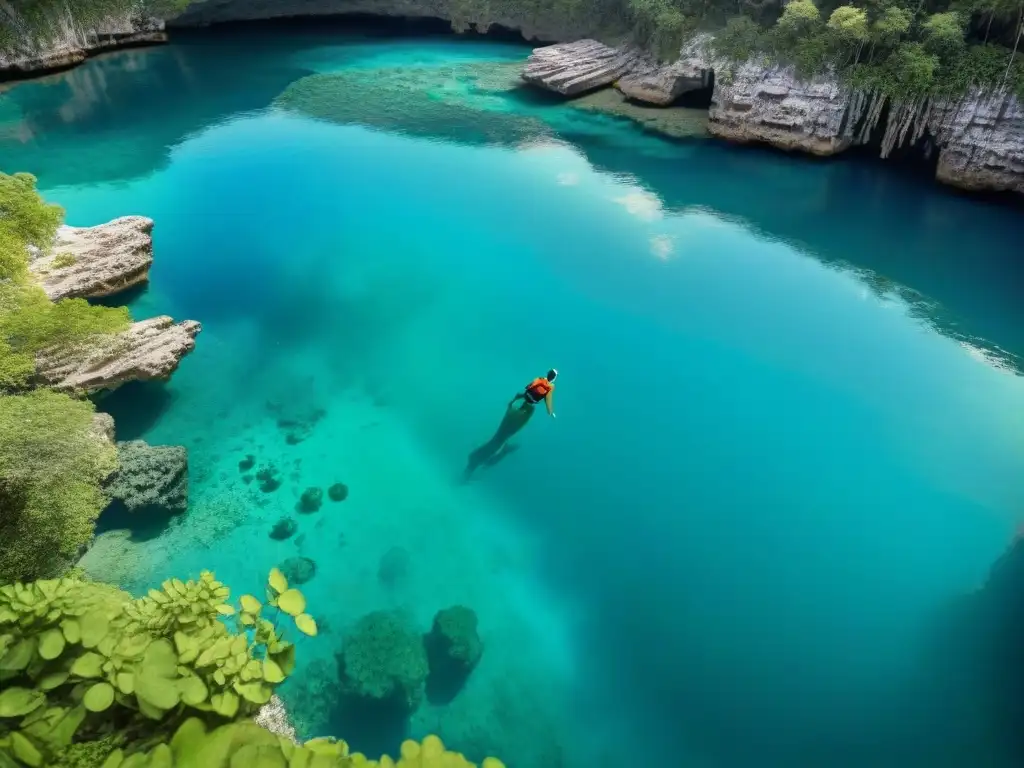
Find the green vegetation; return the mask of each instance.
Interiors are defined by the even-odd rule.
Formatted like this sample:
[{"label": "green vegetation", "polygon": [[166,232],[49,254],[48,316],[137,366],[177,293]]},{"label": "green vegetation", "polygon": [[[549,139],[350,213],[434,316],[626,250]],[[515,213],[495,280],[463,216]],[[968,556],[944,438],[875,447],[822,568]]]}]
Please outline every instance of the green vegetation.
[{"label": "green vegetation", "polygon": [[55,575],[91,538],[95,520],[106,502],[99,486],[116,466],[114,448],[94,432],[92,404],[46,390],[33,391],[36,355],[41,352],[58,352],[86,344],[95,344],[128,326],[128,310],[93,307],[83,300],[50,301],[30,275],[28,246],[45,247],[52,242],[64,212],[57,206],[44,203],[35,189],[35,178],[28,174],[0,175],[0,436],[0,539],[5,542],[0,554],[0,583]]},{"label": "green vegetation", "polygon": [[757,53],[779,63],[794,65],[801,76],[813,76],[833,69],[859,89],[905,100],[931,95],[959,95],[974,85],[989,89],[1008,87],[1024,95],[1024,57],[1020,50],[1024,27],[1024,1],[1015,0],[858,0],[845,5],[829,0],[792,0],[784,4],[776,0],[766,2],[701,0],[629,0],[639,37],[661,54],[679,49],[676,43],[696,28],[715,31],[715,54],[740,62]]},{"label": "green vegetation", "polygon": [[[295,668],[295,645],[286,638],[278,620],[295,615],[294,625],[305,634],[315,634],[315,622],[305,612],[305,598],[273,570],[267,589],[269,609],[250,595],[242,595],[237,608],[229,603],[230,590],[207,571],[196,581],[169,580],[139,600],[111,586],[68,578],[0,586],[0,766],[13,759],[29,766],[51,765],[58,758],[67,764],[149,765],[131,753],[165,752],[172,735],[188,744],[204,740],[203,722],[215,725],[252,716]],[[237,631],[232,631],[220,618],[235,615]],[[262,615],[271,609],[274,622]]]}]

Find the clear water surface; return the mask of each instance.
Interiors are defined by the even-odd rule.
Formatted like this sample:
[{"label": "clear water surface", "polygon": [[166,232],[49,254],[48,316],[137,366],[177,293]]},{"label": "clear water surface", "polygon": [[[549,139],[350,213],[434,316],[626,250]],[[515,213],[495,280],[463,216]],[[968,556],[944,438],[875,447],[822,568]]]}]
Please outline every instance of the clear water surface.
[{"label": "clear water surface", "polygon": [[[442,111],[425,133],[400,116],[377,128],[309,119],[271,105],[289,84],[314,72],[520,61],[529,49],[499,42],[357,34],[318,24],[182,36],[168,48],[122,53],[0,94],[0,168],[37,173],[45,195],[67,207],[69,224],[90,225],[129,213],[156,219],[152,286],[131,299],[136,318],[164,313],[203,322],[198,347],[167,386],[129,386],[103,403],[118,419],[120,437],[188,446],[191,463],[191,510],[167,531],[105,532],[85,560],[91,573],[134,589],[210,567],[239,591],[255,589],[269,568],[292,556],[312,558],[318,573],[304,588],[325,632],[302,645],[300,672],[283,690],[304,731],[344,735],[362,748],[395,750],[398,735],[340,721],[333,709],[334,654],[349,624],[371,609],[397,608],[425,631],[436,609],[461,602],[476,609],[487,650],[465,691],[449,706],[423,706],[408,726],[415,736],[434,731],[475,759],[496,752],[513,768],[655,764],[691,767],[936,765],[905,706],[936,609],[979,584],[1024,510],[1024,387],[1016,368],[1024,343],[1019,209],[967,199],[886,167],[856,161],[820,163],[703,141],[669,143],[620,120],[583,113],[522,92],[481,93],[459,80],[448,89],[490,126],[526,119],[541,127],[531,136],[489,142]],[[516,441],[518,450],[465,486],[459,482],[466,454],[491,435],[511,394],[552,365],[560,368],[556,421],[537,416]],[[301,491],[346,482],[350,497],[306,516],[293,511]],[[237,468],[246,453],[279,470],[284,486],[265,494]],[[267,532],[284,514],[297,518],[299,535],[278,543]],[[397,546],[406,575],[381,579],[380,559]],[[281,418],[312,425],[304,440],[290,445]]]}]

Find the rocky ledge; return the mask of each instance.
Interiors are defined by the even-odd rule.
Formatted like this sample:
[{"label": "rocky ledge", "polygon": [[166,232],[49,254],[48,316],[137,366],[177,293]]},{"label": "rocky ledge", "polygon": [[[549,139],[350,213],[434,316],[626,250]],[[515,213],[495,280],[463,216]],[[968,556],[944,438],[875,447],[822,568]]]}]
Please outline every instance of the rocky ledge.
[{"label": "rocky ledge", "polygon": [[759,143],[820,156],[834,155],[856,145],[877,142],[880,134],[883,159],[896,147],[920,144],[938,149],[937,180],[968,190],[1011,191],[1024,194],[1024,105],[1012,94],[975,91],[956,101],[922,100],[910,103],[892,103],[875,95],[850,91],[829,75],[807,81],[797,77],[793,69],[754,59],[740,64],[712,58],[709,36],[700,35],[684,47],[677,63],[659,66],[628,49],[616,49],[591,39],[539,48],[532,53],[521,76],[527,82],[570,97],[613,84],[631,101],[669,108],[684,93],[713,84],[707,129],[712,136],[739,143]]},{"label": "rocky ledge", "polygon": [[61,36],[60,40],[46,41],[26,46],[14,53],[0,54],[0,80],[32,76],[77,66],[88,57],[111,49],[162,43],[167,41],[164,22],[156,18],[142,18],[134,16],[120,16],[105,19],[90,30],[76,30],[68,37]]},{"label": "rocky ledge", "polygon": [[63,226],[59,229],[54,243],[46,255],[33,259],[30,267],[50,299],[54,301],[69,297],[98,298],[110,296],[147,281],[153,258],[152,234],[153,220],[140,216],[126,216],[98,226],[82,228]]},{"label": "rocky ledge", "polygon": [[37,375],[45,384],[58,390],[88,393],[110,390],[130,381],[166,380],[177,368],[182,358],[194,350],[196,337],[201,331],[200,323],[193,321],[174,322],[169,316],[160,316],[135,323],[126,331],[100,344],[58,353],[44,353],[37,356]]},{"label": "rocky ledge", "polygon": [[580,94],[609,85],[624,75],[636,69],[641,62],[641,57],[631,50],[612,48],[594,40],[581,40],[576,42],[553,45],[535,49],[528,59],[521,76],[525,81],[567,96]]}]

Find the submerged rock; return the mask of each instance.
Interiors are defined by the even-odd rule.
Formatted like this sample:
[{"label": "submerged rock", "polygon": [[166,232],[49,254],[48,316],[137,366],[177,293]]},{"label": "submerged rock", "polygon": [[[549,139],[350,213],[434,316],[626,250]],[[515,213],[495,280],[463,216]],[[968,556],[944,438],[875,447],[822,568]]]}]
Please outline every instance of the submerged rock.
[{"label": "submerged rock", "polygon": [[297,505],[298,511],[305,513],[310,513],[318,511],[322,505],[323,495],[323,491],[317,487],[310,487],[303,492]]},{"label": "submerged rock", "polygon": [[168,516],[184,513],[188,505],[188,463],[187,450],[180,446],[151,446],[142,440],[117,443],[119,467],[106,485],[106,491],[114,503],[119,503],[130,512],[146,511]]},{"label": "submerged rock", "polygon": [[296,522],[292,518],[286,517],[282,517],[274,525],[269,535],[272,539],[279,540],[284,540],[292,536],[296,531],[298,527]]},{"label": "submerged rock", "polygon": [[360,705],[380,708],[400,716],[407,716],[418,708],[423,699],[425,683],[429,670],[426,653],[421,636],[406,624],[401,615],[386,611],[376,611],[362,617],[345,637],[338,658],[341,694]]},{"label": "submerged rock", "polygon": [[255,466],[256,460],[254,456],[248,453],[243,459],[238,462],[238,468],[240,472],[247,472]]},{"label": "submerged rock", "polygon": [[635,68],[643,60],[636,51],[614,48],[594,40],[587,39],[537,48],[531,53],[522,74],[524,81],[567,96],[572,96],[609,85]]},{"label": "submerged rock", "polygon": [[347,499],[349,491],[347,486],[343,483],[334,483],[328,490],[328,495],[331,501],[336,502],[341,502]]},{"label": "submerged rock", "polygon": [[281,486],[281,482],[278,471],[273,465],[269,465],[257,471],[256,476],[261,491],[268,493],[275,491]]},{"label": "submerged rock", "polygon": [[253,719],[256,724],[276,735],[282,737],[295,744],[299,743],[295,729],[284,703],[277,695],[273,695],[268,703],[262,706]]},{"label": "submerged rock", "polygon": [[66,226],[60,227],[48,255],[33,259],[29,267],[52,301],[67,298],[99,298],[114,295],[146,281],[153,261],[152,230],[154,223],[152,219],[139,216],[126,216],[98,226],[81,228]]},{"label": "submerged rock", "polygon": [[463,606],[456,606],[439,611],[435,616],[431,631],[423,637],[429,665],[429,675],[426,686],[427,698],[434,704],[448,703],[460,692],[482,656],[483,646],[477,631],[477,616],[473,610]]},{"label": "submerged rock", "polygon": [[280,566],[280,569],[288,581],[290,585],[296,586],[301,585],[311,580],[316,574],[316,566],[315,561],[308,557],[296,556],[285,560]]},{"label": "submerged rock", "polygon": [[200,323],[193,321],[175,322],[167,315],[134,323],[127,331],[80,349],[41,352],[36,359],[37,374],[43,383],[57,390],[90,393],[114,389],[129,381],[166,380],[176,370],[182,359],[194,349],[196,336],[201,332]]}]

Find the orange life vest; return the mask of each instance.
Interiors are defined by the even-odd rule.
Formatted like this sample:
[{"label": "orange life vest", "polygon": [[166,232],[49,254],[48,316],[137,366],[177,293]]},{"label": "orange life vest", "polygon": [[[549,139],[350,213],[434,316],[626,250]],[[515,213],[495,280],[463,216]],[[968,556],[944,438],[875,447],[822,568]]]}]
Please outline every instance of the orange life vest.
[{"label": "orange life vest", "polygon": [[538,377],[531,382],[525,389],[525,393],[529,402],[538,403],[544,400],[547,394],[554,390],[554,385],[547,379],[542,377]]}]

